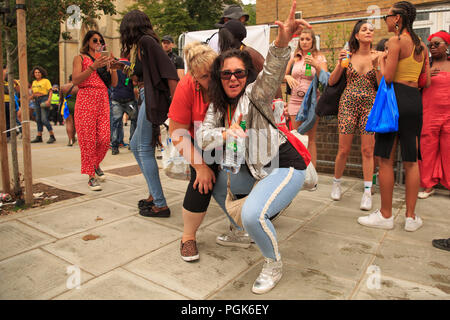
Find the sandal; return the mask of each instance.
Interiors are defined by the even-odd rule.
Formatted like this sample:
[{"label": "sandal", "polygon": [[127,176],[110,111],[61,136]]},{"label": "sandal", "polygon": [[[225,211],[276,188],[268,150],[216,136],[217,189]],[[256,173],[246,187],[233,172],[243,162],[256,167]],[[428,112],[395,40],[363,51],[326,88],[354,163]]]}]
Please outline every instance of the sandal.
[{"label": "sandal", "polygon": [[432,245],[437,248],[440,249],[450,251],[450,238],[446,239],[436,239],[432,240]]}]

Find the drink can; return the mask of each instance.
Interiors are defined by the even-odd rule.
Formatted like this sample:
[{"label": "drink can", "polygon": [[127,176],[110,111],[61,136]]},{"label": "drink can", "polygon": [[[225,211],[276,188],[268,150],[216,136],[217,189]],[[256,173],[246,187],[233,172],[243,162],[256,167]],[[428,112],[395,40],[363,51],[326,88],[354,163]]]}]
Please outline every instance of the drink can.
[{"label": "drink can", "polygon": [[0,198],[2,202],[8,202],[12,200],[12,198],[10,194],[6,193],[0,193]]}]

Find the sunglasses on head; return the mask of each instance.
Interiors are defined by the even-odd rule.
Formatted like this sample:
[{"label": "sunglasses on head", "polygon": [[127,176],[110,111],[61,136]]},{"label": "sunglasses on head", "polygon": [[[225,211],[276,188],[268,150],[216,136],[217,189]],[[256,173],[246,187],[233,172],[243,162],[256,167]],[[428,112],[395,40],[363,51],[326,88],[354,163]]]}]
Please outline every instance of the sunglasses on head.
[{"label": "sunglasses on head", "polygon": [[233,75],[238,79],[241,79],[247,76],[248,73],[247,70],[237,69],[239,70],[234,71],[234,72],[227,70],[221,71],[220,74],[220,78],[223,80],[230,80]]},{"label": "sunglasses on head", "polygon": [[445,43],[444,42],[434,41],[435,42],[431,42],[427,44],[428,49],[429,48],[433,47],[433,46],[437,48],[438,47],[439,47],[441,43]]}]

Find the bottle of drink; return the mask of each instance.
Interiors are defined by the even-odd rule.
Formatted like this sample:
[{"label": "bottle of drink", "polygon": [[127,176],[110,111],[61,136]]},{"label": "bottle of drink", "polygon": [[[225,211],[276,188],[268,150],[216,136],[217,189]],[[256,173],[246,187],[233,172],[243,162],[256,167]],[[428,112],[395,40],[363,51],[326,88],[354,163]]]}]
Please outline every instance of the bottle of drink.
[{"label": "bottle of drink", "polygon": [[347,52],[347,54],[346,58],[345,58],[341,61],[341,65],[343,68],[347,68],[349,64],[350,61],[348,60],[350,59],[349,50],[350,49],[349,46],[348,42],[347,42],[344,47],[344,48]]},{"label": "bottle of drink", "polygon": [[[312,76],[311,67],[311,65],[310,64],[306,64],[305,69],[305,76]],[[311,52],[309,52],[308,51],[307,56],[311,56]]]},{"label": "bottle of drink", "polygon": [[[221,169],[226,172],[230,172],[236,174],[239,172],[241,164],[245,161],[245,138],[240,137],[234,138],[229,137],[226,141],[224,158],[221,164]],[[241,121],[240,124],[241,127],[245,132],[246,128],[246,121]]]}]

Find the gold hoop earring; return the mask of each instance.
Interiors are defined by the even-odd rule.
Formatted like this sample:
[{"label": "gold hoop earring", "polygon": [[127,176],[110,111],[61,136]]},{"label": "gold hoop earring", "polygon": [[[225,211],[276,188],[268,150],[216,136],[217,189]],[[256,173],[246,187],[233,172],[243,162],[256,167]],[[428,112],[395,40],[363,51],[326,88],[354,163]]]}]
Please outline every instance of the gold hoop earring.
[{"label": "gold hoop earring", "polygon": [[195,81],[195,89],[198,93],[200,90],[200,85],[198,81]]}]

